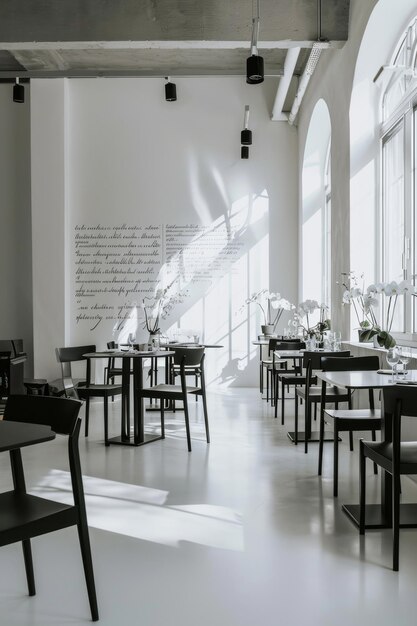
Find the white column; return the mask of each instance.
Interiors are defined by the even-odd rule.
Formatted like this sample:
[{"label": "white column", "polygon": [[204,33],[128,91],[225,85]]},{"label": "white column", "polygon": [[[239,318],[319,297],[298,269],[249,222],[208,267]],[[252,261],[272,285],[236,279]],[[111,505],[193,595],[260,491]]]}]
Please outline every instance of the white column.
[{"label": "white column", "polygon": [[38,79],[31,81],[31,154],[32,234],[33,276],[34,372],[36,377],[46,378],[50,380],[59,376],[60,369],[55,356],[55,347],[64,346],[66,341],[65,322],[66,258],[65,229],[67,210],[67,189],[66,180],[67,160],[66,156],[67,142],[66,132],[68,107],[67,106],[67,79]]}]

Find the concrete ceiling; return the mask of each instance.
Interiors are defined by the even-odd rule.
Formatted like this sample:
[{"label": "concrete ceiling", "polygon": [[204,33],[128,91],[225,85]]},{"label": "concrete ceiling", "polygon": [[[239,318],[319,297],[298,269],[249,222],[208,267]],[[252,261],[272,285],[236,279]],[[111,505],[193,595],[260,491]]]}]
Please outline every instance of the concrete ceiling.
[{"label": "concrete ceiling", "polygon": [[[246,59],[249,55],[253,13],[256,0],[0,0],[0,81],[22,78],[66,76],[134,76],[245,75]],[[347,39],[350,0],[260,0],[260,27],[258,48],[265,61],[265,76],[283,76],[288,49],[301,49],[292,70],[289,92],[294,92],[294,84],[303,73],[312,47],[319,37],[327,41],[329,48],[340,48]]]}]

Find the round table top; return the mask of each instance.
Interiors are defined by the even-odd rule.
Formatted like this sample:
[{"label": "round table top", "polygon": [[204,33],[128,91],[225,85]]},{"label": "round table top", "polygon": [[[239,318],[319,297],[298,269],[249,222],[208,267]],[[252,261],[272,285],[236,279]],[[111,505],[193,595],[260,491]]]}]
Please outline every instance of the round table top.
[{"label": "round table top", "polygon": [[164,350],[140,351],[129,351],[109,350],[104,351],[100,351],[88,353],[82,355],[86,358],[138,358],[140,359],[154,357],[167,357],[175,355],[174,351]]}]

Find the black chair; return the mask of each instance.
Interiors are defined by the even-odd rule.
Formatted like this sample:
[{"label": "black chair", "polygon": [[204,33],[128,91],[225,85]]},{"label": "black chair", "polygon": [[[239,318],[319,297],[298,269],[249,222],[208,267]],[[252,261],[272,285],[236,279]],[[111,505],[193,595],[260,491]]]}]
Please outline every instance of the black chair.
[{"label": "black chair", "polygon": [[[146,398],[154,399],[160,401],[161,422],[161,437],[165,437],[164,413],[165,409],[164,405],[166,401],[174,402],[179,401],[183,402],[187,439],[188,450],[191,451],[191,442],[187,396],[189,394],[198,395],[202,397],[202,401],[205,425],[206,437],[207,443],[210,443],[204,372],[204,347],[189,347],[185,348],[176,348],[174,356],[174,364],[180,367],[180,385],[170,384],[159,384],[149,388],[145,388],[141,387],[135,390],[139,399]],[[199,367],[200,386],[192,387],[187,387],[186,380],[187,372],[187,368],[196,368]]]},{"label": "black chair", "polygon": [[[194,378],[194,384],[197,388],[201,383],[201,373],[200,364],[194,366],[185,366],[185,373],[186,377],[190,376]],[[181,364],[177,362],[173,359],[171,363],[170,372],[170,381],[175,384],[175,378],[181,376]],[[175,350],[181,349],[171,346],[169,350],[177,351]],[[199,397],[196,393],[195,398],[197,402]],[[204,347],[202,346],[193,346],[196,347]],[[157,379],[154,383],[157,384]],[[151,380],[151,387],[152,385],[152,378]],[[174,404],[174,411],[175,409],[175,402]]]},{"label": "black chair", "polygon": [[[104,378],[105,384],[114,384],[114,378],[117,376],[122,376],[122,367],[116,367],[116,357],[110,356],[108,360],[107,365],[104,370]],[[118,348],[118,344],[113,341],[107,343],[107,350],[113,350]]]},{"label": "black chair", "polygon": [[[96,351],[96,345],[89,345],[85,346],[56,348],[58,361],[61,363],[62,379],[66,397],[70,397],[85,400],[85,436],[88,437],[89,425],[89,419],[90,397],[103,398],[104,402],[104,430],[105,446],[109,445],[108,440],[108,398],[117,395],[121,395],[122,391],[122,385],[94,384],[91,383],[91,364],[90,360],[85,358],[84,354]],[[73,381],[71,364],[79,361],[86,361],[87,366],[86,371],[86,380],[77,382]]]},{"label": "black chair", "polygon": [[[270,377],[271,397],[271,404],[276,406],[276,401],[279,397],[278,377],[284,373],[289,373],[293,375],[301,373],[301,357],[279,357],[278,355],[279,351],[294,350],[298,350],[305,346],[305,344],[299,340],[290,340],[286,341],[275,339],[270,347],[272,351],[272,363],[267,368],[267,372]],[[292,361],[291,366],[288,366],[288,361]]]},{"label": "black chair", "polygon": [[[315,417],[317,412],[317,405],[322,402],[321,386],[313,385],[314,376],[313,372],[321,369],[321,361],[324,356],[334,356],[335,352],[305,351],[303,358],[303,367],[306,371],[306,381],[304,387],[296,387],[295,392],[296,397],[295,402],[295,425],[294,442],[297,446],[298,440],[298,398],[302,399],[305,403],[305,435],[304,440],[306,454],[308,451],[309,436],[311,432],[311,423],[312,407],[314,404],[315,410]],[[346,391],[342,391],[336,387],[326,387],[325,403],[334,403],[337,409],[340,402],[347,402],[349,397]],[[338,357],[345,358],[350,356],[350,351],[341,351],[337,353]]]},{"label": "black chair", "polygon": [[[381,442],[366,441],[360,440],[360,535],[365,534],[365,523],[366,477],[365,472],[366,458],[370,459],[388,473],[392,475],[392,511],[393,517],[392,521],[393,537],[393,571],[399,571],[399,540],[400,518],[400,495],[401,491],[400,480],[401,475],[417,475],[417,442],[401,442],[401,424],[402,416],[417,417],[417,388],[396,385],[395,387],[388,387],[383,389],[383,405],[385,424],[385,440]],[[388,423],[392,418],[392,424]]]},{"label": "black chair", "polygon": [[[279,385],[281,382],[281,424],[284,425],[285,421],[285,386],[289,390],[290,386],[296,387],[305,384],[306,380],[305,373],[303,376],[302,362],[302,358],[299,358],[297,366],[295,363],[295,359],[293,370],[277,370],[276,383],[274,390],[275,397],[274,402],[275,408],[274,415],[277,419],[278,402],[279,396]],[[297,342],[291,343],[291,347],[286,349],[302,350],[306,347],[305,342],[298,340]],[[311,381],[311,384],[315,384],[317,380],[314,376]]]},{"label": "black chair", "polygon": [[[260,371],[260,391],[263,395],[264,387],[264,381],[266,376],[267,397],[267,401],[269,401],[269,383],[270,375],[269,373],[274,361],[274,368],[281,364],[285,366],[286,362],[285,359],[279,360],[274,358],[273,354],[275,349],[276,344],[282,340],[275,338],[270,338],[268,341],[268,345],[263,345],[261,348]],[[272,388],[271,390],[271,399],[272,397]]]},{"label": "black chair", "polygon": [[[350,450],[353,451],[353,432],[368,430],[372,431],[372,440],[376,441],[376,430],[381,430],[381,411],[375,409],[373,389],[369,389],[369,409],[351,409],[351,390],[348,390],[349,403],[349,409],[326,409],[323,403],[321,404],[318,473],[322,475],[324,431],[326,418],[333,419],[334,440],[333,447],[333,494],[336,498],[338,494],[338,469],[339,447],[339,432],[349,432],[350,444]],[[379,356],[366,356],[349,358],[329,357],[321,358],[321,371],[375,371],[379,369]],[[322,383],[322,394],[326,392],[326,382]],[[373,465],[376,474],[377,466]]]},{"label": "black chair", "polygon": [[[10,455],[11,460],[14,490],[0,494],[0,508],[3,513],[0,517],[0,545],[6,545],[21,541],[22,543],[29,595],[36,594],[30,539],[48,533],[75,525],[77,527],[90,605],[92,620],[96,622],[99,618],[85,504],[78,446],[78,441],[81,422],[78,416],[81,405],[79,401],[67,399],[41,396],[10,396],[6,408],[4,420],[47,425],[58,434],[68,436],[68,448],[69,464],[74,500],[74,504],[69,505],[56,502],[26,493],[25,479],[20,449],[11,450]],[[60,578],[64,575],[65,569],[63,564],[59,563]]]}]

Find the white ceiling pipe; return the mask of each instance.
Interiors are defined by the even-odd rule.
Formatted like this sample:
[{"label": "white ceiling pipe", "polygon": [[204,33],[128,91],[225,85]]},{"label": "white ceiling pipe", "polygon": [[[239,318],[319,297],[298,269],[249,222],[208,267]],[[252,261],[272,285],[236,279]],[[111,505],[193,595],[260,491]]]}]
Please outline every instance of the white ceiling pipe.
[{"label": "white ceiling pipe", "polygon": [[288,115],[283,113],[283,107],[294,72],[301,48],[297,47],[288,49],[284,65],[283,76],[280,78],[271,117],[272,121],[288,121]]}]

